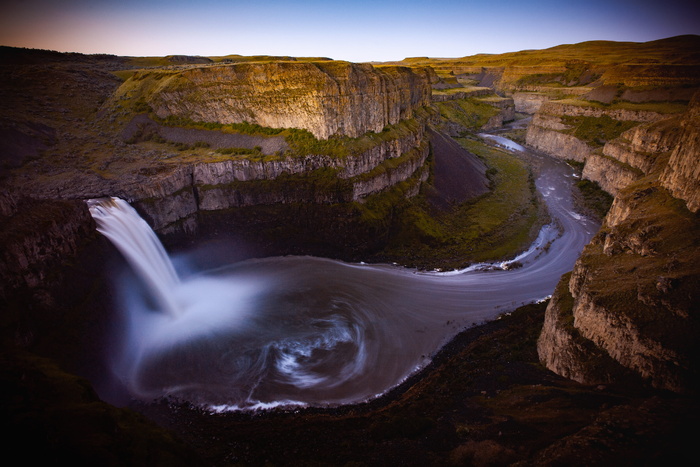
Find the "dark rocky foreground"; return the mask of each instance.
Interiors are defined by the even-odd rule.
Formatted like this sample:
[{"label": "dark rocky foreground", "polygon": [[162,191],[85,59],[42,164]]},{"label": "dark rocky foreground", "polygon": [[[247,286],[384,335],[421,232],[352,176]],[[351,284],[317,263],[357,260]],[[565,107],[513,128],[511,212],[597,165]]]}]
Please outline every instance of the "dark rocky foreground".
[{"label": "dark rocky foreground", "polygon": [[9,436],[7,446],[27,446],[22,455],[26,460],[98,465],[445,465],[641,465],[672,464],[691,454],[693,432],[691,428],[699,413],[696,399],[650,390],[638,385],[586,386],[561,378],[539,365],[535,343],[541,331],[545,304],[526,306],[494,322],[465,331],[437,355],[431,366],[386,396],[367,404],[340,408],[261,412],[253,414],[211,414],[167,400],[120,410],[99,401],[86,381],[66,374],[47,361],[23,355],[4,356],[2,367],[2,419]]}]

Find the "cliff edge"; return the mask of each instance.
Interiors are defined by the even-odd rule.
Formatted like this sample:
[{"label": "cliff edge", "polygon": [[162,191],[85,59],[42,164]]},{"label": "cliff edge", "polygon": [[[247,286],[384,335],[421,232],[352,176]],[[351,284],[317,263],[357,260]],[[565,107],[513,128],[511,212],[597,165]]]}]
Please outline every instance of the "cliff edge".
[{"label": "cliff edge", "polygon": [[555,372],[583,383],[614,383],[638,378],[654,387],[681,393],[698,393],[698,350],[697,339],[700,329],[700,267],[696,259],[700,257],[700,226],[698,198],[700,191],[700,163],[698,114],[700,102],[696,95],[687,111],[674,122],[648,124],[629,131],[621,141],[616,141],[607,153],[617,155],[618,159],[608,156],[615,164],[625,163],[639,172],[627,185],[615,188],[617,195],[600,231],[578,260],[571,275],[563,277],[547,309],[544,327],[538,342],[538,352],[542,363]]},{"label": "cliff edge", "polygon": [[415,110],[431,103],[430,75],[428,69],[348,63],[340,61],[290,62],[279,61],[230,64],[173,70],[142,71],[129,78],[114,95],[113,105],[125,100],[145,101],[161,119],[171,116],[182,117],[196,121],[228,124],[245,122],[273,128],[293,128],[306,129],[322,140],[335,135],[358,137],[370,131],[381,132],[384,127],[413,117]]}]

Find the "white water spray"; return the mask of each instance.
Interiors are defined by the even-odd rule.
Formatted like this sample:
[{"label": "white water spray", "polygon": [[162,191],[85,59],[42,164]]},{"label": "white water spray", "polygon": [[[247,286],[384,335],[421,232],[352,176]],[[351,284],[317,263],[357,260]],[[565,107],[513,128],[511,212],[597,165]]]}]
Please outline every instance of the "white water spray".
[{"label": "white water spray", "polygon": [[[120,280],[122,317],[125,334],[121,352],[113,356],[112,367],[116,376],[129,390],[131,394],[147,399],[167,394],[175,394],[183,388],[198,384],[189,380],[174,383],[153,369],[153,362],[162,360],[170,351],[181,352],[184,359],[196,354],[197,342],[213,340],[217,334],[234,335],[245,327],[244,322],[251,314],[251,305],[259,293],[259,285],[254,278],[240,278],[233,280],[216,276],[189,275],[186,279],[181,280],[170,258],[152,229],[127,202],[117,198],[88,199],[89,210],[97,225],[97,230],[110,240],[125,258],[139,279],[145,284],[150,300],[138,293],[134,293],[133,281],[126,279]],[[178,354],[177,360],[165,371],[169,373],[188,372]],[[152,383],[155,374],[156,381],[168,380],[165,384]]]},{"label": "white water spray", "polygon": [[179,314],[178,306],[173,299],[173,293],[180,280],[165,249],[151,228],[128,203],[118,198],[91,199],[87,201],[90,212],[97,224],[97,230],[108,238],[118,249],[140,277],[147,285],[164,311],[173,315]]},{"label": "white water spray", "polygon": [[124,334],[121,352],[115,358],[113,373],[132,395],[143,400],[169,396],[216,410],[251,410],[286,405],[333,406],[369,400],[397,385],[429,361],[429,357],[460,330],[551,294],[562,273],[569,271],[594,230],[588,221],[574,213],[569,193],[570,181],[563,174],[570,169],[561,162],[544,163],[537,183],[558,229],[548,226],[529,250],[516,258],[523,266],[510,270],[497,262],[446,274],[426,274],[387,265],[354,265],[312,257],[291,257],[252,259],[206,271],[187,271],[180,280],[167,254],[151,229],[125,201],[112,198],[87,202],[101,232],[112,241],[128,261],[157,303],[145,296],[132,280],[118,283]]}]

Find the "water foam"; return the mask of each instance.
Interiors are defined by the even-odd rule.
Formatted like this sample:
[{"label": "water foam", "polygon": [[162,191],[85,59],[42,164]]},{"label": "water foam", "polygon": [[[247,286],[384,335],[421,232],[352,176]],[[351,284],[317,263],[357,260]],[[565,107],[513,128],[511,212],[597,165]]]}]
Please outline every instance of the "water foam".
[{"label": "water foam", "polygon": [[564,165],[555,161],[553,172],[541,171],[547,178],[537,185],[552,194],[545,197],[554,221],[543,228],[531,247],[513,260],[523,264],[514,270],[508,263],[484,263],[459,271],[424,273],[389,265],[348,264],[321,258],[295,257],[252,259],[206,271],[183,270],[181,264],[198,264],[197,260],[180,262],[176,268],[151,229],[126,202],[114,198],[88,201],[99,228],[121,251],[137,275],[118,283],[125,333],[122,348],[113,365],[115,375],[127,387],[131,396],[144,400],[170,396],[218,411],[239,410],[263,410],[276,407],[331,406],[366,401],[398,385],[429,362],[432,355],[461,329],[494,318],[523,304],[537,301],[550,294],[562,274],[569,271],[590,236],[589,221],[571,214],[572,206],[567,191],[562,189]]}]

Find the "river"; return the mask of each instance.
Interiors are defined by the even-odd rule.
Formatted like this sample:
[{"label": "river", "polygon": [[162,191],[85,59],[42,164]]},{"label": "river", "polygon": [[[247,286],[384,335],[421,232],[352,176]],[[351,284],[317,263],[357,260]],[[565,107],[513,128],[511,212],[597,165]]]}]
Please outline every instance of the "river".
[{"label": "river", "polygon": [[[146,401],[161,397],[173,397],[216,411],[265,409],[280,406],[336,406],[369,400],[388,391],[425,366],[434,354],[462,329],[494,319],[500,314],[550,296],[561,275],[571,270],[582,249],[599,227],[595,222],[575,212],[571,194],[574,170],[564,162],[529,151],[527,157],[538,162],[536,185],[550,213],[552,223],[544,227],[530,249],[507,263],[483,263],[458,271],[423,272],[394,265],[351,264],[322,258],[294,256],[252,259],[201,272],[187,267],[187,256],[174,261],[178,279],[168,281],[161,292],[153,294],[153,282],[142,274],[118,281],[122,321],[119,328],[120,348],[109,361],[115,377],[133,397]],[[497,135],[481,135],[514,152],[529,150]],[[506,267],[516,260],[519,268]]]}]

